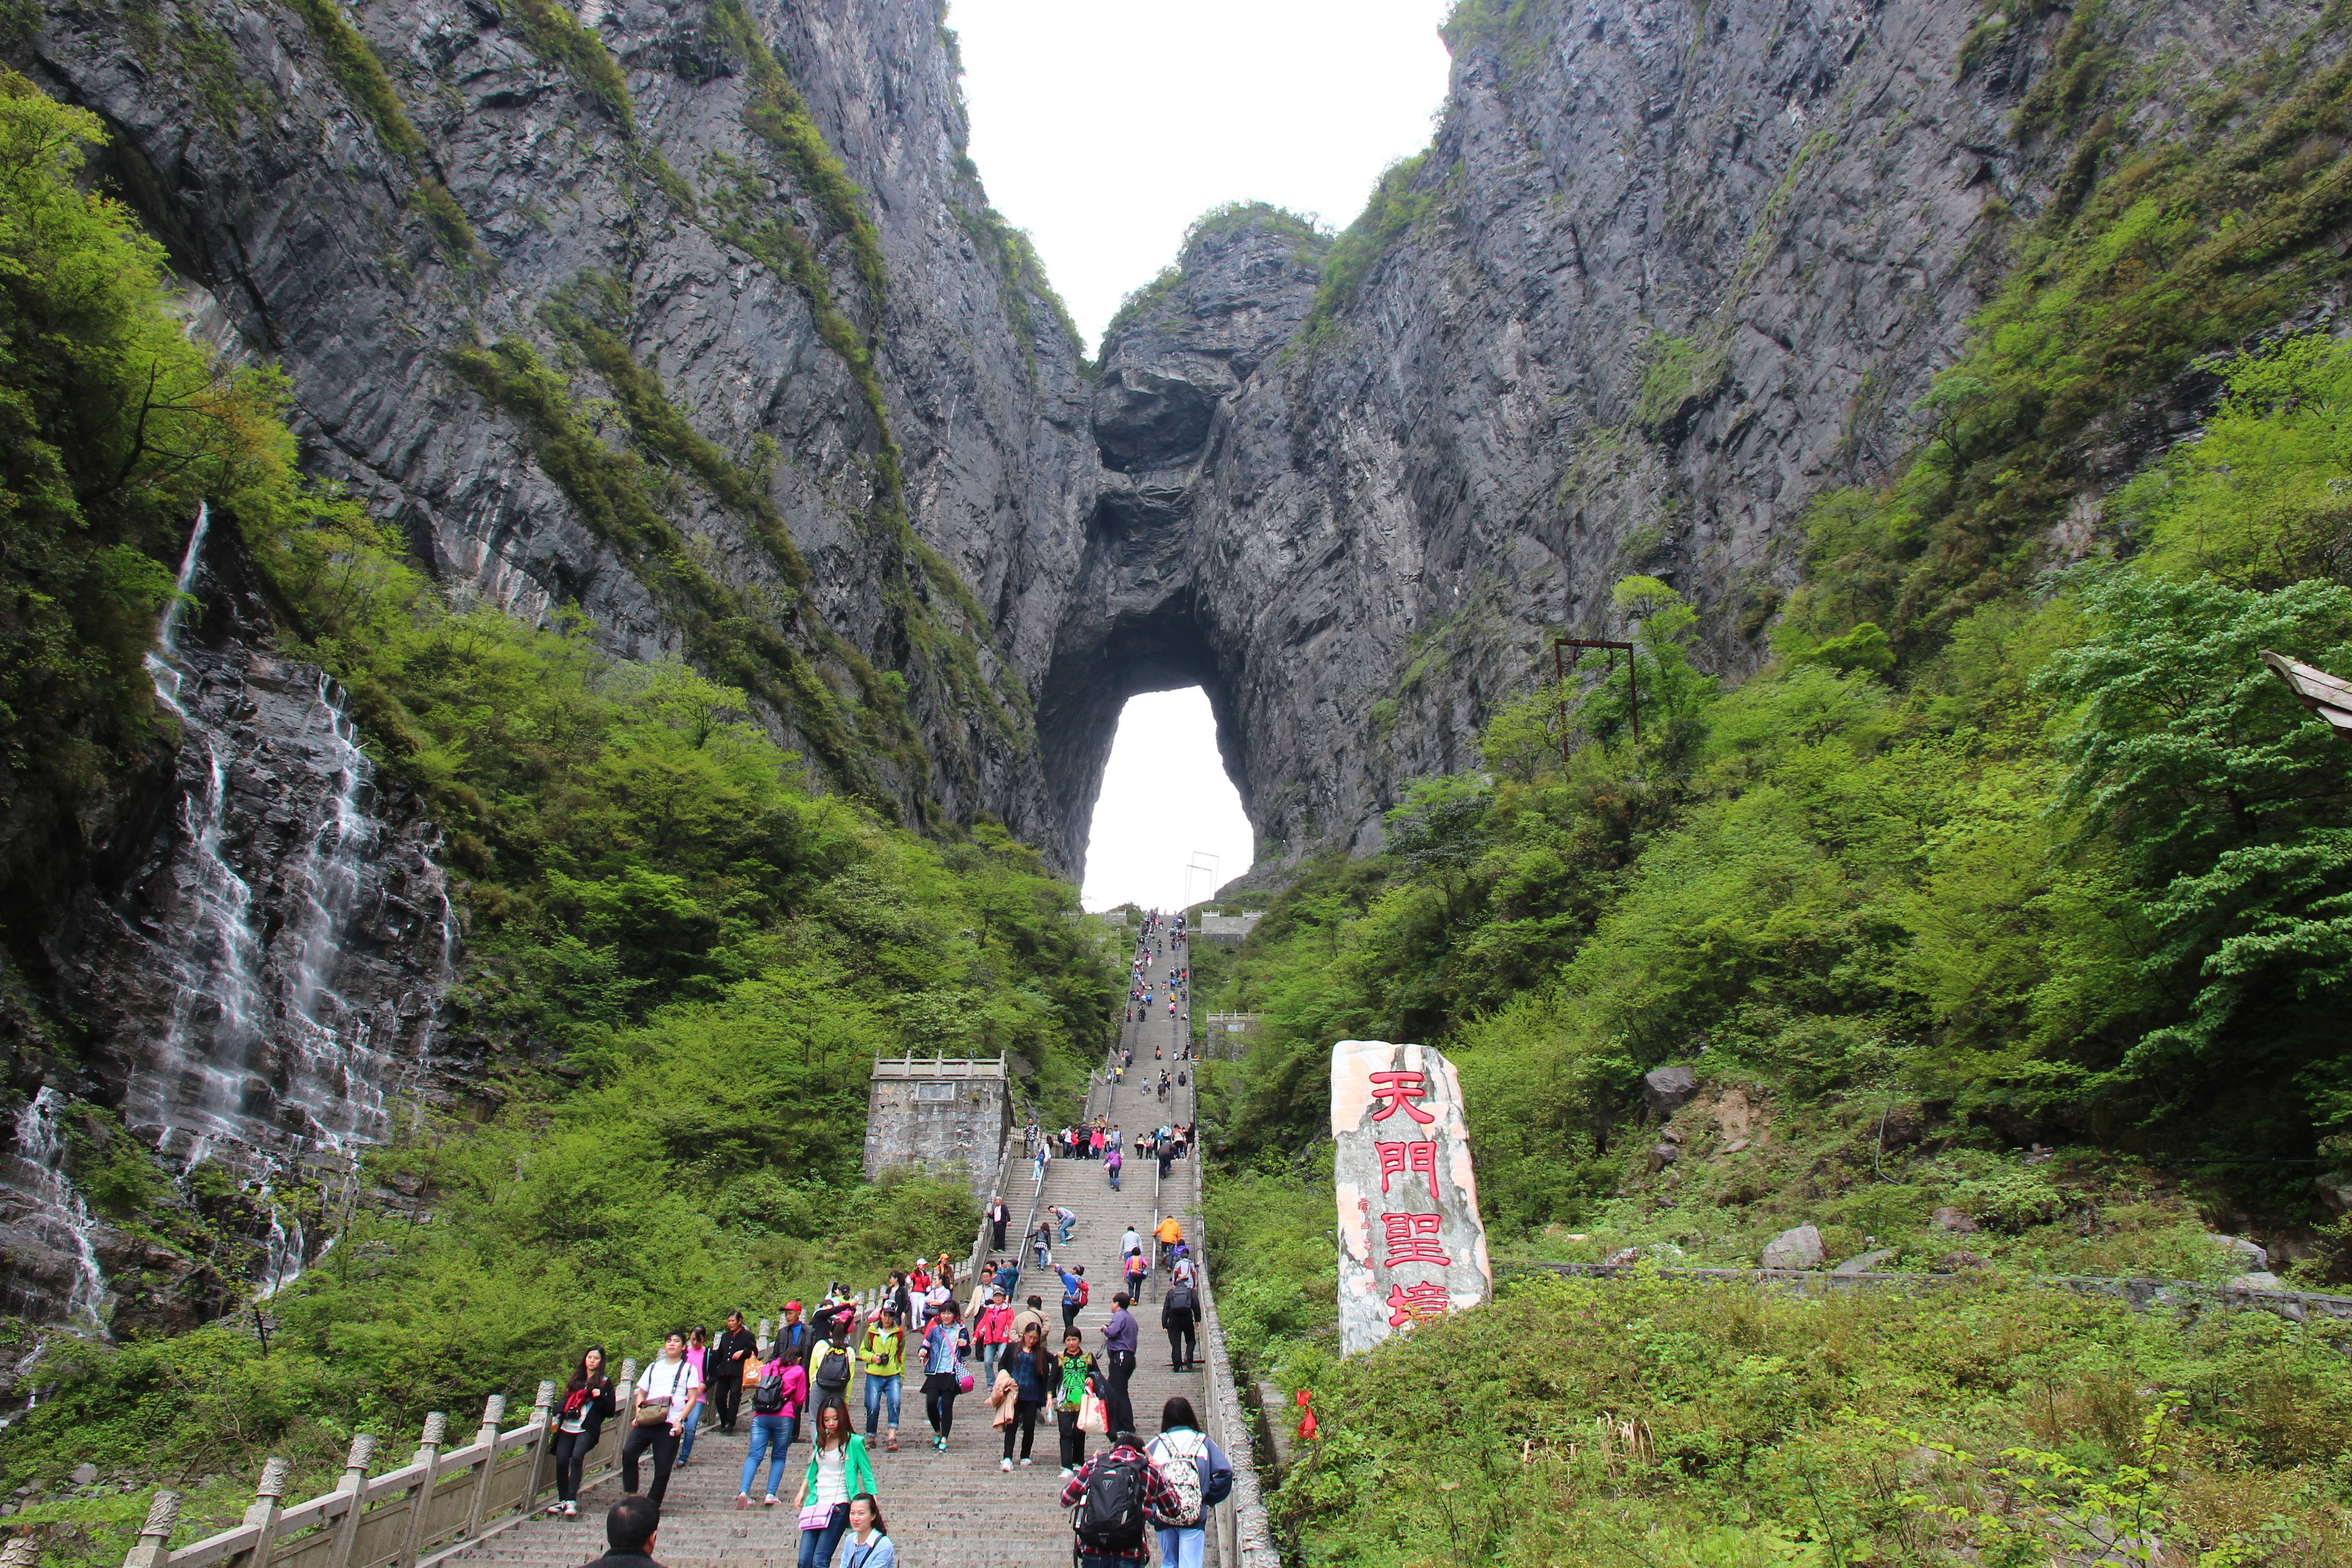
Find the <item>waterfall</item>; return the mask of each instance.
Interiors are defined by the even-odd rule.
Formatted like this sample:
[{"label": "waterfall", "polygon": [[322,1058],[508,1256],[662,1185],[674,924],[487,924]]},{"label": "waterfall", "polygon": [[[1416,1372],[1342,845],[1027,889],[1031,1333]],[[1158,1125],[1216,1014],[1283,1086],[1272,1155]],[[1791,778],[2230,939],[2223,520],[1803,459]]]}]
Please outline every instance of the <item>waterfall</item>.
[{"label": "waterfall", "polygon": [[[174,992],[159,1051],[164,1061],[185,1065],[174,1082],[142,1074],[131,1084],[126,1109],[133,1120],[172,1134],[194,1131],[202,1143],[220,1135],[236,1136],[238,1114],[256,1089],[251,1075],[259,1043],[261,946],[252,928],[253,889],[221,853],[229,788],[220,734],[184,702],[188,671],[180,661],[179,633],[209,528],[209,503],[201,503],[169,602],[158,627],[157,648],[145,658],[159,700],[180,720],[184,747],[196,747],[203,759],[203,784],[182,797],[180,819],[188,852],[179,881],[187,918],[165,955]],[[205,1048],[191,1047],[200,1036]]]},{"label": "waterfall", "polygon": [[29,1201],[37,1230],[74,1262],[74,1278],[68,1304],[69,1321],[77,1326],[104,1332],[102,1314],[108,1294],[90,1236],[96,1223],[84,1199],[65,1173],[65,1147],[61,1119],[67,1101],[56,1089],[44,1086],[21,1111],[16,1121],[11,1185]]},{"label": "waterfall", "polygon": [[343,937],[360,895],[362,868],[380,838],[380,824],[364,809],[373,789],[373,769],[344,711],[342,692],[322,673],[316,683],[316,701],[305,736],[317,764],[334,780],[325,813],[287,884],[287,900],[294,911],[270,957],[283,986],[281,1016],[291,1059],[284,1075],[289,1093],[327,1146],[341,1152],[354,1140],[379,1137],[384,1129],[384,1078],[394,1067],[389,1057],[375,1048],[369,1019],[352,1016],[331,985],[344,952]]},{"label": "waterfall", "polygon": [[[394,1100],[419,1083],[455,958],[457,928],[432,826],[413,794],[378,780],[335,680],[254,637],[268,608],[239,589],[203,507],[198,511],[147,662],[159,711],[172,715],[179,735],[168,809],[141,816],[142,837],[116,847],[122,879],[89,889],[56,961],[91,1040],[83,1064],[130,1131],[182,1172],[215,1163],[256,1197],[254,1240],[267,1244],[256,1283],[272,1294],[296,1279],[356,1197],[358,1149],[390,1133]],[[16,1149],[0,1157],[0,1248],[23,1263],[11,1310],[100,1326],[110,1305],[102,1271],[120,1238],[91,1216],[61,1173],[64,1090],[46,1089],[17,1121]],[[210,611],[189,614],[200,586]]]}]

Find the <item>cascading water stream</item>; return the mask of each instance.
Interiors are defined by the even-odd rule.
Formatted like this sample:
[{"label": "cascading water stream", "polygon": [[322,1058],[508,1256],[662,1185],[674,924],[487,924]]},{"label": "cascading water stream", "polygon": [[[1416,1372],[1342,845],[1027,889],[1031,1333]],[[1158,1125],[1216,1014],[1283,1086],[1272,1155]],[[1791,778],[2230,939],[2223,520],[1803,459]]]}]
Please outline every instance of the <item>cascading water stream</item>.
[{"label": "cascading water stream", "polygon": [[31,1197],[46,1237],[74,1259],[74,1280],[67,1308],[74,1326],[102,1331],[107,1289],[91,1237],[96,1223],[88,1205],[65,1173],[65,1145],[61,1121],[67,1101],[54,1088],[44,1086],[18,1116],[15,1131],[13,1185]]},{"label": "cascading water stream", "polygon": [[191,913],[168,952],[174,995],[157,1055],[167,1070],[134,1079],[126,1107],[133,1124],[163,1129],[165,1146],[175,1133],[236,1136],[237,1117],[257,1089],[252,1071],[259,1041],[261,945],[252,927],[253,889],[227,862],[221,848],[229,794],[222,738],[184,701],[187,672],[179,662],[179,631],[209,529],[208,504],[202,504],[158,633],[158,649],[145,659],[159,699],[181,721],[184,745],[198,748],[205,761],[203,784],[182,799],[181,820],[189,851],[181,889]]}]

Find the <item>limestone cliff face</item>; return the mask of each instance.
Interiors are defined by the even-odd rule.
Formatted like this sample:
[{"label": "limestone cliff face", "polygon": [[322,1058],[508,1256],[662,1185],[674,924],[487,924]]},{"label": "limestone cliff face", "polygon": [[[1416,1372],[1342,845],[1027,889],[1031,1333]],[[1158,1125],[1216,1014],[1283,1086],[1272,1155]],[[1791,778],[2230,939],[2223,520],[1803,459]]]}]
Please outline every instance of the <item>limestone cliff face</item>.
[{"label": "limestone cliff face", "polygon": [[[1380,842],[1381,814],[1415,777],[1475,765],[1476,731],[1502,699],[1541,677],[1550,633],[1614,631],[1607,590],[1628,572],[1661,575],[1702,605],[1717,668],[1752,666],[1811,497],[1883,475],[1917,438],[1907,415],[2008,265],[2003,214],[2033,215],[2061,181],[2071,149],[2013,129],[2068,16],[1988,23],[1978,0],[1471,0],[1450,26],[1454,80],[1434,145],[1394,174],[1342,252],[1282,214],[1236,209],[1199,226],[1175,277],[1122,313],[1093,375],[967,162],[952,46],[933,0],[587,0],[576,17],[557,0],[44,0],[10,22],[0,53],[113,128],[100,172],[163,240],[189,289],[192,331],[288,373],[305,460],[397,523],[445,585],[535,614],[576,602],[621,652],[678,652],[738,685],[824,782],[935,826],[992,814],[1076,873],[1119,705],[1136,691],[1204,683],[1268,867]],[[123,1107],[144,1135],[199,1137],[234,1108],[268,1156],[373,1134],[372,1080],[333,1091],[307,1030],[414,1067],[446,972],[430,826],[392,787],[356,777],[332,692],[273,656],[260,610],[215,626],[181,660],[197,735],[110,818],[48,955],[62,1009],[93,1022],[95,1047],[71,1093]],[[2158,140],[2202,79],[2317,15],[2297,0],[2159,0],[2125,22],[2118,57],[2155,64],[2130,111],[2142,142]],[[58,1140],[32,1054],[0,1205],[0,1223],[48,1261],[37,1311],[80,1311],[97,1287],[89,1226],[35,1156]],[[235,871],[250,995],[157,982],[156,935],[202,902],[215,860]],[[319,860],[385,846],[320,926]],[[193,1077],[156,1054],[210,1032]]]},{"label": "limestone cliff face", "polygon": [[[2018,100],[2048,68],[2065,13],[2019,23],[1959,65],[1984,8],[1960,0],[1658,0],[1632,5],[1524,0],[1462,6],[1449,30],[1454,73],[1441,130],[1424,157],[1391,174],[1373,205],[1383,228],[1310,320],[1311,274],[1272,259],[1287,242],[1216,235],[1107,344],[1093,424],[1109,474],[1089,532],[1082,634],[1062,645],[1078,661],[1104,626],[1143,626],[1211,683],[1265,859],[1379,843],[1380,815],[1414,777],[1475,765],[1475,731],[1501,698],[1548,676],[1550,633],[1617,636],[1608,593],[1628,573],[1660,575],[1703,606],[1714,665],[1735,676],[1759,659],[1761,627],[1795,573],[1801,512],[1824,489],[1880,479],[1920,437],[1908,415],[2007,268],[2005,214],[2031,217],[2047,202],[2073,149],[2012,129]],[[2214,68],[2315,19],[2310,6],[2178,1],[2137,12],[2119,54],[2160,64],[2132,114],[2143,145],[2160,141]],[[1077,742],[1055,775],[1066,834],[1085,798],[1097,710],[1074,682],[1043,710],[1074,714]]]},{"label": "limestone cliff face", "polygon": [[[146,13],[55,0],[29,44],[36,76],[57,95],[100,111],[116,132],[107,168],[197,288],[201,327],[236,353],[284,365],[307,459],[399,523],[444,582],[530,612],[577,602],[625,653],[682,652],[736,679],[694,624],[740,613],[807,660],[823,690],[780,677],[761,706],[828,783],[860,788],[912,819],[995,813],[1025,835],[1051,836],[1021,689],[1043,667],[1055,598],[1094,481],[1075,350],[1055,310],[1008,266],[969,162],[950,42],[929,3],[714,4],[712,0],[592,0],[580,28],[551,0],[383,0],[341,11],[331,0],[182,0]],[[549,455],[542,409],[467,372],[464,353],[508,339],[557,367],[575,418],[617,449],[631,409],[610,357],[584,346],[583,321],[608,334],[722,459],[762,490],[792,538],[781,552],[695,462],[656,450],[657,504],[713,586],[700,600],[664,580]],[[411,130],[371,102],[331,47],[343,26],[383,62]],[[792,149],[792,94],[859,190],[838,198]],[[881,670],[907,679],[907,726],[858,714]]]}]

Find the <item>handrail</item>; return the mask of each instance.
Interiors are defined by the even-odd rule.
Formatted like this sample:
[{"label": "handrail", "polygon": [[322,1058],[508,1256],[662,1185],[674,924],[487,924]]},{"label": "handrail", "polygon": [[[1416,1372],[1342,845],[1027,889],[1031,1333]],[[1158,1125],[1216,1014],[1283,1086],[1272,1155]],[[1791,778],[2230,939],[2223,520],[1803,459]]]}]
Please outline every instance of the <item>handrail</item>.
[{"label": "handrail", "polygon": [[[376,1477],[367,1473],[380,1443],[373,1434],[359,1433],[352,1443],[341,1484],[331,1492],[288,1506],[283,1503],[289,1461],[273,1457],[265,1463],[253,1503],[239,1524],[173,1551],[168,1542],[178,1522],[180,1493],[157,1491],[124,1568],[410,1568],[506,1529],[531,1513],[548,1491],[556,1384],[541,1381],[530,1414],[520,1426],[501,1430],[507,1396],[490,1395],[473,1441],[445,1451],[448,1418],[438,1411],[425,1416],[417,1451],[409,1462]],[[601,1432],[596,1452],[606,1461],[583,1477],[583,1486],[609,1476],[620,1441],[606,1445]],[[631,1399],[636,1363],[625,1361],[617,1392],[624,1406]]]}]

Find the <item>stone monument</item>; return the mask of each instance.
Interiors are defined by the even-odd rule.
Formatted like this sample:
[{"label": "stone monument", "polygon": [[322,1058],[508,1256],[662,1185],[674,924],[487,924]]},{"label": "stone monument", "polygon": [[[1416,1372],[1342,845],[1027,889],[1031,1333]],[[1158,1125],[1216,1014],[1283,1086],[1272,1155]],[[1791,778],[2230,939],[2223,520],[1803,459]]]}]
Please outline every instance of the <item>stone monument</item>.
[{"label": "stone monument", "polygon": [[1456,1069],[1440,1052],[1423,1045],[1341,1040],[1333,1049],[1331,1103],[1339,1245],[1339,1299],[1341,1352],[1349,1354],[1372,1348],[1396,1331],[1420,1320],[1477,1306],[1492,1292],[1492,1277]]}]

